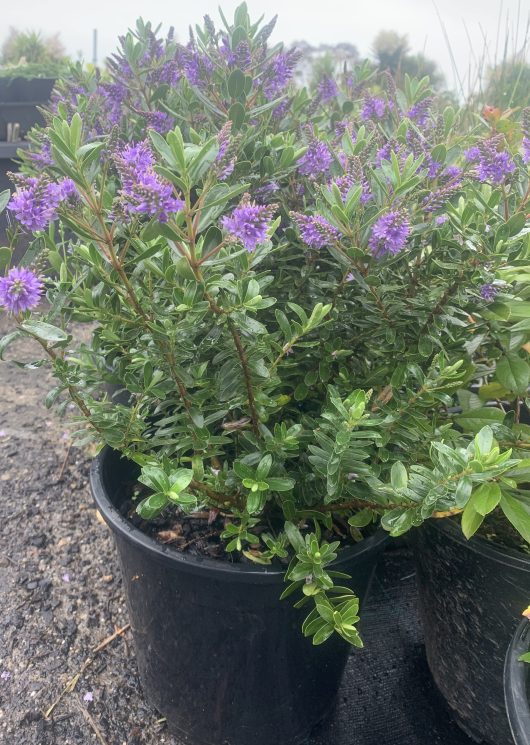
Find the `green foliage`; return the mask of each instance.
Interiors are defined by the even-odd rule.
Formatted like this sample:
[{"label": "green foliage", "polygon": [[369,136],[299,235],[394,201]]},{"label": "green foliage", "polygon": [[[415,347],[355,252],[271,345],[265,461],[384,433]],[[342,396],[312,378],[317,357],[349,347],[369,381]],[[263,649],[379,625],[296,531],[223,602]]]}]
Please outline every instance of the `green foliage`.
[{"label": "green foliage", "polygon": [[[161,69],[184,53],[169,39],[150,68],[143,63],[157,36],[143,21],[124,40],[122,54],[130,69],[130,113],[109,124],[98,79],[85,75],[85,92],[59,104],[46,129],[33,134],[35,148],[49,145],[51,164],[37,168],[27,155],[26,173],[74,181],[78,198],[61,202],[57,220],[36,233],[24,261],[45,267],[48,309],[18,314],[16,333],[3,338],[0,353],[19,335],[31,336],[49,361],[58,382],[45,403],[62,408],[71,397],[79,411],[77,442],[112,445],[141,467],[142,499],[137,510],[146,520],[170,511],[213,510],[225,520],[220,537],[227,551],[276,568],[290,558],[285,595],[298,592],[297,604],[311,606],[302,630],[318,645],[335,633],[358,646],[356,586],[332,566],[344,541],[360,539],[380,524],[395,537],[429,519],[457,515],[468,538],[495,509],[530,541],[529,461],[530,427],[522,423],[529,381],[530,237],[525,218],[528,208],[528,175],[519,152],[520,126],[510,119],[514,136],[495,135],[514,166],[502,185],[481,180],[463,152],[493,131],[485,120],[466,131],[459,111],[433,101],[426,125],[415,120],[411,110],[432,100],[429,81],[404,75],[401,89],[362,66],[333,99],[323,102],[303,90],[269,98],[263,82],[281,48],[266,46],[267,28],[251,22],[244,4],[223,32],[198,27],[193,59],[201,66],[212,57],[216,65],[202,79],[182,74],[176,86],[158,85]],[[157,213],[159,193],[122,175],[125,142],[148,142],[155,163],[147,175],[178,199],[181,207]],[[408,223],[404,242],[396,248],[390,235],[379,252],[374,247],[382,219],[395,214]],[[243,40],[250,56],[228,64],[219,51],[222,32],[232,53]],[[144,107],[152,114],[169,112],[176,120],[163,134],[149,126]],[[69,331],[72,320],[92,324],[90,342],[76,344]],[[108,397],[103,386],[110,380],[130,393],[129,407]],[[248,233],[233,228],[238,206],[246,210],[245,230],[260,232],[254,246],[247,243]],[[382,115],[367,121],[364,103],[373,94],[384,103]],[[316,140],[328,156],[322,170],[311,164]],[[300,229],[301,216],[311,222],[319,240]],[[253,199],[257,203],[263,224],[253,225]]]}]

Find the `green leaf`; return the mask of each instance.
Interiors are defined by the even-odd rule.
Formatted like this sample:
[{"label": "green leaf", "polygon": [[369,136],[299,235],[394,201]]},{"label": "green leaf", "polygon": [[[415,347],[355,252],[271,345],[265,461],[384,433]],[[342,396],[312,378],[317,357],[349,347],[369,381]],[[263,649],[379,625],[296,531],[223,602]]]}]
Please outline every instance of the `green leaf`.
[{"label": "green leaf", "polygon": [[501,490],[499,486],[496,482],[489,482],[480,485],[472,494],[466,507],[470,507],[481,516],[485,516],[494,510],[500,502],[501,496]]},{"label": "green leaf", "polygon": [[491,424],[502,424],[505,415],[501,409],[494,407],[482,407],[477,409],[472,409],[461,414],[455,418],[464,431],[468,432],[477,433],[484,427]]},{"label": "green leaf", "polygon": [[54,343],[66,342],[69,338],[67,334],[61,329],[50,324],[41,321],[27,320],[22,323],[21,326],[27,332],[41,340]]},{"label": "green leaf", "polygon": [[272,454],[267,453],[260,461],[257,467],[256,472],[256,478],[258,481],[265,480],[269,472],[272,465]]},{"label": "green leaf", "polygon": [[181,468],[170,473],[169,478],[169,491],[174,492],[180,492],[189,486],[193,478],[193,470]]},{"label": "green leaf", "polygon": [[233,128],[235,131],[239,130],[245,121],[246,113],[244,106],[239,102],[235,102],[230,108],[228,114],[228,118],[233,122]]},{"label": "green leaf", "polygon": [[3,212],[9,202],[11,194],[10,189],[7,189],[1,192],[0,193],[0,213]]},{"label": "green leaf", "polygon": [[289,491],[293,489],[296,483],[294,479],[283,477],[267,477],[267,482],[271,491],[282,492]]},{"label": "green leaf", "polygon": [[231,73],[228,79],[227,85],[229,94],[233,98],[239,98],[243,94],[245,86],[245,74],[241,70],[236,68]]},{"label": "green leaf", "polygon": [[462,531],[467,539],[470,539],[476,532],[484,520],[484,517],[474,509],[472,505],[468,502],[462,514],[461,525]]},{"label": "green leaf", "polygon": [[515,354],[508,354],[498,362],[496,368],[496,378],[504,387],[520,396],[526,395],[530,379],[530,367],[527,362]]},{"label": "green leaf", "polygon": [[150,520],[157,516],[165,507],[168,502],[166,495],[161,493],[157,493],[152,495],[151,495],[138,504],[136,508],[137,513],[145,520]]},{"label": "green leaf", "polygon": [[169,490],[169,480],[167,475],[163,469],[158,466],[144,466],[138,479],[142,483],[155,490],[153,491],[167,493]]},{"label": "green leaf", "polygon": [[0,339],[0,360],[3,360],[3,355],[8,346],[14,341],[19,338],[23,336],[22,332],[18,329],[9,333],[4,336]]},{"label": "green leaf", "polygon": [[394,489],[402,489],[407,487],[408,482],[408,478],[407,471],[405,467],[400,461],[396,461],[392,466],[391,471],[391,484]]},{"label": "green leaf", "polygon": [[514,497],[503,492],[500,503],[500,506],[505,516],[526,541],[530,544],[530,502]]},{"label": "green leaf", "polygon": [[285,532],[290,543],[296,552],[299,553],[303,552],[305,548],[305,543],[303,538],[300,532],[293,523],[287,521],[284,526]]}]

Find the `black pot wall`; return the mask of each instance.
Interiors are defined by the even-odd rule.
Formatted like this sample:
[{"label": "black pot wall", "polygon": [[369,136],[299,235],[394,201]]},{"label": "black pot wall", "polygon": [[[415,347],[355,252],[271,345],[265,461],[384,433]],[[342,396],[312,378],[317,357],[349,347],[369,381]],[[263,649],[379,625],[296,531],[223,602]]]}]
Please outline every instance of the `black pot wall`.
[{"label": "black pot wall", "polygon": [[530,621],[525,620],[520,623],[510,645],[506,658],[504,679],[506,707],[509,721],[515,745],[530,745],[530,664],[518,660],[522,655],[530,651]]},{"label": "black pot wall", "polygon": [[[301,634],[300,626],[305,612],[293,609],[292,600],[278,600],[284,586],[283,573],[249,564],[234,564],[182,554],[158,544],[133,527],[116,511],[124,481],[131,478],[130,467],[107,447],[93,463],[91,482],[96,504],[113,531],[119,553],[140,674],[148,700],[167,718],[169,730],[189,745],[265,745],[302,743],[315,725],[331,711],[350,648],[338,637],[316,647]],[[379,554],[387,537],[381,533],[344,552],[336,567],[353,575],[352,585],[361,599],[366,597]]]},{"label": "black pot wall", "polygon": [[527,606],[530,595],[530,556],[513,551],[503,550],[480,538],[465,539],[458,526],[448,520],[430,520],[414,533],[414,548],[417,567],[420,613],[424,630],[427,659],[434,681],[460,724],[475,739],[495,745],[513,745],[504,703],[503,670],[506,651],[523,608]]}]

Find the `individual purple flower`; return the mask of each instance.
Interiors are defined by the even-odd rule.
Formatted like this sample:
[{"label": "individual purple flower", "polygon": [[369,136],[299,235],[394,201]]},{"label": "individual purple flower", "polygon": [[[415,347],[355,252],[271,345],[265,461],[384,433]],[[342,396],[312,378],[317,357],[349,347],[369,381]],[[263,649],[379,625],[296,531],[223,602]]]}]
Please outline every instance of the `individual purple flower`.
[{"label": "individual purple flower", "polygon": [[480,296],[487,302],[492,302],[500,290],[499,287],[492,283],[486,283],[481,286],[480,291]]},{"label": "individual purple flower", "polygon": [[448,219],[447,215],[440,215],[435,218],[435,224],[439,226],[443,225]]},{"label": "individual purple flower", "polygon": [[382,119],[384,117],[386,110],[386,105],[384,100],[378,97],[366,96],[364,100],[364,104],[359,116],[365,121]]},{"label": "individual purple flower", "polygon": [[327,144],[321,140],[313,139],[310,143],[307,150],[301,158],[299,168],[299,172],[303,175],[311,177],[316,177],[328,171],[333,159],[332,155]]},{"label": "individual purple flower", "polygon": [[83,701],[88,703],[93,702],[94,698],[93,692],[92,691],[88,691],[84,694],[83,699]]},{"label": "individual purple flower", "polygon": [[156,217],[162,222],[166,222],[170,214],[182,210],[184,206],[183,200],[173,196],[173,187],[171,183],[162,179],[154,170],[154,157],[147,141],[128,144],[118,153],[114,157],[114,161],[122,182],[122,187],[120,195],[126,211],[132,214],[144,214],[150,217]]},{"label": "individual purple flower", "polygon": [[24,311],[29,310],[37,306],[41,298],[43,290],[43,284],[41,279],[29,269],[23,268],[13,267],[6,276],[0,278],[0,305],[15,315]]},{"label": "individual purple flower", "polygon": [[250,201],[250,194],[245,194],[240,203],[233,211],[231,216],[225,216],[221,222],[222,227],[232,236],[240,241],[248,252],[253,252],[257,246],[263,243],[267,240],[267,232],[270,226],[273,214],[277,208],[277,204],[265,205],[260,205]]},{"label": "individual purple flower", "polygon": [[339,91],[337,84],[333,78],[329,77],[323,77],[318,86],[318,94],[322,102],[325,103],[335,98]]},{"label": "individual purple flower", "polygon": [[418,102],[409,109],[407,113],[407,116],[414,121],[421,127],[427,123],[433,101],[432,97],[428,97]]},{"label": "individual purple flower", "polygon": [[388,254],[395,255],[403,249],[410,234],[410,225],[408,217],[403,211],[391,211],[379,217],[373,226],[368,244],[374,256],[378,258]]},{"label": "individual purple flower", "polygon": [[74,184],[69,178],[57,183],[51,182],[44,177],[37,178],[17,175],[16,179],[18,186],[17,190],[12,196],[8,208],[12,211],[19,222],[30,231],[44,230],[57,216],[57,211],[61,202],[72,196],[76,192]]},{"label": "individual purple flower", "polygon": [[0,673],[0,679],[5,680],[7,680],[11,677],[11,673],[9,672],[10,671],[4,670]]},{"label": "individual purple flower", "polygon": [[313,248],[321,248],[329,245],[337,241],[340,237],[340,232],[323,217],[320,215],[305,215],[301,213],[291,212],[290,215],[297,226],[303,241],[309,246]]}]

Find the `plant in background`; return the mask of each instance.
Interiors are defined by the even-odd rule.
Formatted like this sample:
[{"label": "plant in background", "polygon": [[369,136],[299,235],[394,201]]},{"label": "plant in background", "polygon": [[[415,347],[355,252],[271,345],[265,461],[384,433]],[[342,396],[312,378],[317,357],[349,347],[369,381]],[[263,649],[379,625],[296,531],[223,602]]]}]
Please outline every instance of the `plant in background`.
[{"label": "plant in background", "polygon": [[[186,48],[174,47],[183,78],[171,92],[182,101],[185,120],[160,132],[148,115],[115,126],[94,123],[85,92],[73,106],[62,103],[42,136],[50,155],[45,169],[21,182],[8,207],[35,237],[30,251],[41,251],[39,272],[8,270],[0,288],[0,302],[16,316],[17,329],[2,340],[2,349],[20,335],[36,339],[59,382],[46,401],[49,406],[72,399],[80,411],[78,443],[106,443],[140,465],[144,492],[135,509],[145,521],[170,513],[210,509],[221,543],[235,562],[241,555],[260,564],[289,560],[285,596],[295,594],[299,605],[312,605],[302,630],[318,645],[335,632],[357,646],[358,600],[331,563],[344,544],[379,523],[396,536],[432,517],[461,515],[463,533],[471,537],[490,513],[499,512],[530,542],[530,498],[521,485],[528,481],[530,430],[522,421],[529,381],[529,247],[525,216],[528,203],[528,176],[518,139],[486,131],[461,131],[458,113],[450,107],[439,113],[427,81],[405,77],[402,91],[386,75],[375,89],[364,89],[331,119],[303,93],[286,96],[294,58],[265,44],[272,27],[252,24],[242,4],[232,25],[217,33],[209,19]],[[130,407],[118,404],[102,393],[102,370],[111,366],[132,397]],[[138,36],[129,35],[123,45],[137,62],[171,61],[154,41],[147,52]],[[278,128],[274,114],[285,100],[306,113],[298,134]],[[76,344],[69,328],[73,320],[95,324],[90,345]],[[126,102],[141,94],[137,84],[146,71],[122,79]],[[50,309],[38,312],[33,308],[44,282]],[[194,102],[201,102],[202,126],[193,127]]]}]

